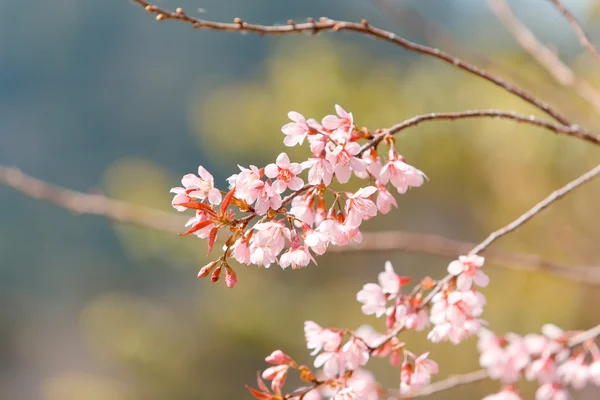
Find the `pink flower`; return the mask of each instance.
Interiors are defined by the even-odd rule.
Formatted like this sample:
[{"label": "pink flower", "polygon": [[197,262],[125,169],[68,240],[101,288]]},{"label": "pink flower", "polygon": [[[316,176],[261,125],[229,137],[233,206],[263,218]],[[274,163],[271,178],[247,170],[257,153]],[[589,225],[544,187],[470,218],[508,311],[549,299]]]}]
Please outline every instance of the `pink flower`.
[{"label": "pink flower", "polygon": [[329,351],[338,351],[343,336],[338,332],[320,327],[319,325],[312,321],[305,321],[304,326],[305,337],[308,349],[313,349],[312,355],[314,356],[322,350]]},{"label": "pink flower", "polygon": [[467,337],[475,333],[479,330],[482,321],[478,317],[482,314],[483,308],[486,302],[484,296],[480,293],[473,290],[463,292],[453,291],[448,293],[444,292],[440,292],[435,295],[432,300],[432,306],[430,314],[430,321],[434,324],[434,328],[429,332],[428,337],[432,342],[438,342],[448,340],[455,344],[459,343]]},{"label": "pink flower", "polygon": [[341,350],[348,370],[354,370],[361,366],[364,366],[369,360],[369,350],[365,343],[362,340],[355,337],[353,337],[346,343],[345,343]]},{"label": "pink flower", "polygon": [[273,263],[277,262],[276,254],[273,248],[271,243],[259,243],[253,241],[250,248],[250,257],[251,263],[256,265],[263,266],[267,268]]},{"label": "pink flower", "polygon": [[264,187],[264,182],[261,181],[262,173],[257,167],[251,165],[249,169],[239,166],[238,166],[241,171],[239,174],[234,174],[227,179],[232,190],[235,186],[236,191],[235,194],[239,199],[245,200],[248,204],[252,204],[259,196]]},{"label": "pink flower", "polygon": [[385,261],[384,272],[379,273],[378,278],[379,284],[382,288],[383,293],[390,295],[390,299],[395,298],[400,292],[401,287],[409,283],[410,280],[407,277],[396,274],[390,261]]},{"label": "pink flower", "polygon": [[377,203],[377,208],[381,214],[386,214],[390,212],[393,206],[397,208],[398,206],[396,201],[392,194],[388,191],[384,185],[378,184],[377,187],[378,193],[377,200],[376,205]]},{"label": "pink flower", "polygon": [[411,187],[418,187],[422,185],[426,177],[424,173],[406,163],[404,159],[398,156],[392,148],[389,153],[389,161],[382,167],[378,180],[384,185],[391,181],[392,185],[397,188],[399,193],[404,193]]},{"label": "pink flower", "polygon": [[288,188],[294,191],[298,190],[302,187],[304,183],[302,179],[295,176],[302,172],[303,168],[299,163],[291,163],[286,153],[281,153],[277,158],[275,164],[271,163],[265,167],[265,175],[270,178],[276,178],[272,185],[273,188],[276,193],[283,193]]},{"label": "pink flower", "polygon": [[325,149],[325,147],[328,142],[329,135],[323,131],[322,127],[319,127],[317,130],[322,134],[313,135],[309,135],[308,140],[310,145],[310,149],[312,153],[315,157],[320,157]]},{"label": "pink flower", "polygon": [[380,286],[374,283],[367,283],[362,287],[364,288],[357,293],[356,299],[363,304],[361,308],[362,312],[366,315],[375,314],[378,318],[385,314],[387,307],[387,299]]},{"label": "pink flower", "polygon": [[485,258],[475,255],[468,256],[460,256],[459,259],[451,262],[448,267],[448,272],[454,276],[458,276],[457,281],[457,289],[463,291],[469,290],[471,287],[473,282],[481,287],[486,287],[489,282],[489,277],[480,269],[484,263]]},{"label": "pink flower", "polygon": [[339,105],[335,105],[336,112],[339,116],[329,115],[322,119],[322,123],[323,127],[331,131],[331,138],[338,143],[346,143],[350,138],[350,136],[354,127],[353,118],[352,114],[347,112]]},{"label": "pink flower", "polygon": [[523,400],[518,393],[516,393],[515,389],[511,386],[503,388],[500,392],[499,392],[495,394],[486,396],[483,400]]},{"label": "pink flower", "polygon": [[317,185],[322,182],[328,186],[330,185],[333,177],[333,168],[330,163],[327,159],[320,157],[315,158],[311,158],[301,164],[304,169],[310,168],[308,174],[308,182],[312,185]]},{"label": "pink flower", "polygon": [[315,254],[322,255],[326,252],[328,245],[330,241],[330,237],[323,233],[315,230],[309,229],[304,235],[304,242]]},{"label": "pink flower", "polygon": [[522,337],[514,334],[507,334],[505,337],[507,344],[504,348],[499,345],[492,345],[482,352],[480,358],[480,364],[487,369],[490,377],[500,381],[505,384],[512,384],[518,381],[521,377],[524,370],[530,363],[531,359],[527,351],[527,346]]},{"label": "pink flower", "polygon": [[536,400],[569,400],[570,398],[569,393],[558,383],[547,383],[540,386],[536,392]]},{"label": "pink flower", "polygon": [[325,351],[321,353],[315,358],[314,362],[314,366],[318,368],[323,367],[323,372],[325,377],[329,378],[334,377],[340,375],[344,373],[344,361],[343,354],[339,352],[339,349],[334,351]]},{"label": "pink flower", "polygon": [[[438,364],[432,360],[427,359],[429,353],[425,353],[420,356],[415,358],[415,355],[407,351],[405,353],[405,359],[402,365],[401,371],[400,394],[404,396],[412,394],[416,392],[423,387],[429,384],[431,379],[431,375],[438,373]],[[409,362],[412,358],[413,365]]]},{"label": "pink flower", "polygon": [[600,358],[595,358],[595,359],[591,364],[588,371],[589,375],[589,378],[595,385],[600,387]]},{"label": "pink flower", "polygon": [[288,373],[289,365],[277,365],[268,368],[262,373],[262,378],[266,380],[272,380],[271,385],[272,390],[276,392],[277,391],[282,389],[285,383]]},{"label": "pink flower", "polygon": [[589,376],[589,367],[585,361],[585,355],[584,353],[572,356],[558,367],[557,373],[564,384],[573,386],[576,389],[580,389],[586,386]]},{"label": "pink flower", "polygon": [[279,260],[279,265],[284,269],[291,265],[292,269],[296,269],[306,267],[310,262],[312,258],[306,246],[296,246],[292,245],[288,251],[284,252],[281,256]]},{"label": "pink flower", "polygon": [[332,166],[336,177],[340,183],[346,183],[349,181],[352,171],[361,172],[365,170],[365,166],[362,160],[356,157],[355,157],[360,151],[360,147],[358,143],[354,142],[350,142],[343,145],[338,145],[331,150],[329,146],[325,148],[327,153],[326,157]]},{"label": "pink flower", "polygon": [[369,197],[378,190],[373,186],[368,186],[360,189],[356,193],[352,194],[348,193],[348,199],[346,202],[345,211],[347,214],[347,218],[346,223],[351,227],[358,227],[364,219],[368,219],[375,216],[377,213],[377,207],[373,201]]},{"label": "pink flower", "polygon": [[297,196],[292,200],[291,207],[289,213],[294,216],[305,224],[309,226],[313,225],[315,219],[314,200],[314,196],[310,195],[304,195],[302,196]]},{"label": "pink flower", "polygon": [[249,265],[251,261],[250,245],[248,240],[244,238],[238,238],[234,244],[233,249],[233,256],[239,263]]},{"label": "pink flower", "polygon": [[199,165],[198,170],[199,177],[193,174],[187,174],[183,176],[182,181],[183,188],[181,187],[172,188],[171,192],[176,194],[172,202],[174,208],[180,211],[186,210],[186,207],[177,206],[177,204],[187,203],[193,198],[203,200],[207,199],[210,203],[215,205],[220,204],[222,197],[220,191],[214,187],[214,180],[212,175],[203,167]]},{"label": "pink flower", "polygon": [[265,361],[271,364],[276,364],[274,365],[282,364],[286,364],[291,362],[292,361],[291,357],[286,354],[280,350],[274,350],[270,355],[265,358]]},{"label": "pink flower", "polygon": [[286,239],[290,239],[290,231],[281,220],[276,221],[272,221],[256,224],[253,228],[255,231],[252,241],[252,245],[265,245],[272,249],[273,255],[278,255],[283,249],[285,247]]},{"label": "pink flower", "polygon": [[401,304],[395,307],[394,314],[394,325],[403,325],[406,329],[418,331],[421,331],[425,329],[429,323],[429,317],[424,310],[418,310],[410,304]]},{"label": "pink flower", "polygon": [[261,182],[262,186],[258,192],[258,196],[254,209],[258,215],[265,215],[269,209],[277,210],[281,207],[282,199],[280,195],[275,191],[273,189],[269,182]]},{"label": "pink flower", "polygon": [[547,357],[543,356],[531,362],[527,367],[526,374],[526,378],[529,380],[537,379],[542,384],[550,383],[554,382],[558,380],[556,363],[553,357]]},{"label": "pink flower", "polygon": [[330,238],[332,244],[338,246],[342,246],[348,244],[349,238],[346,229],[343,224],[336,219],[328,218],[321,222],[315,230],[326,235]]},{"label": "pink flower", "polygon": [[288,123],[282,127],[282,131],[286,136],[283,142],[287,147],[292,147],[298,144],[302,144],[311,131],[315,130],[310,126],[317,122],[313,120],[307,120],[300,114],[296,112],[292,111],[288,113],[288,117],[292,122]]}]

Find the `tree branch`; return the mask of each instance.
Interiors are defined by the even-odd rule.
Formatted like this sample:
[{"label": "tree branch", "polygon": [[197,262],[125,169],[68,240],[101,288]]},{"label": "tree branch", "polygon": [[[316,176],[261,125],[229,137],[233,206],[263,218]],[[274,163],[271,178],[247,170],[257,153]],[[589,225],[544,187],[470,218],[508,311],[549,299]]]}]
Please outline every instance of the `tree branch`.
[{"label": "tree branch", "polygon": [[24,174],[18,169],[4,166],[0,166],[0,183],[10,187],[30,197],[51,203],[75,214],[86,214],[100,216],[119,222],[130,223],[160,231],[178,234],[188,218],[163,212],[149,208],[128,203],[108,198],[102,195],[81,193],[56,186]]},{"label": "tree branch", "polygon": [[550,205],[575,189],[589,181],[600,174],[600,165],[597,165],[596,167],[559,189],[553,192],[547,197],[514,221],[489,235],[486,239],[474,248],[473,248],[469,254],[474,255],[480,253],[498,239],[507,234],[516,230],[529,220],[538,214]]},{"label": "tree branch", "polygon": [[275,26],[252,24],[247,23],[238,18],[232,23],[223,23],[199,19],[188,15],[180,8],[172,12],[151,4],[144,0],[132,0],[136,3],[144,7],[146,11],[157,15],[157,20],[174,20],[190,24],[197,29],[236,32],[245,32],[263,35],[274,35],[293,34],[306,32],[315,34],[322,31],[350,31],[377,38],[397,45],[407,50],[433,57],[495,84],[545,112],[563,125],[570,126],[569,120],[556,111],[548,104],[499,77],[493,75],[482,69],[436,49],[415,43],[402,38],[391,32],[371,26],[366,20],[358,23],[321,18],[318,22],[311,19],[307,22],[297,24],[293,21],[288,21],[288,25]]},{"label": "tree branch", "polygon": [[587,81],[579,79],[571,69],[561,61],[559,57],[547,47],[540,42],[533,34],[512,12],[505,0],[489,0],[488,3],[492,11],[504,25],[512,34],[521,47],[533,57],[543,68],[547,70],[554,79],[563,86],[574,89],[577,94],[595,108],[597,112],[600,112],[600,94]]},{"label": "tree branch", "polygon": [[[379,232],[364,232],[360,243],[354,243],[344,247],[331,246],[327,251],[332,253],[353,252],[367,252],[400,251],[434,255],[454,259],[461,255],[465,254],[475,247],[475,243],[454,240],[435,235],[401,231],[383,231]],[[483,252],[488,261],[497,263],[506,268],[517,271],[532,272],[542,272],[575,282],[590,284],[600,284],[600,267],[568,265],[546,260],[538,256],[531,254],[516,253],[488,247]]]},{"label": "tree branch", "polygon": [[527,116],[516,113],[499,110],[490,109],[488,110],[471,110],[456,112],[433,113],[414,116],[385,130],[378,134],[369,142],[362,146],[360,154],[369,149],[379,144],[387,135],[394,135],[406,129],[427,121],[453,121],[462,119],[485,118],[491,118],[506,119],[547,129],[555,133],[571,136],[596,144],[600,144],[600,137],[592,134],[575,125],[567,127],[556,123],[543,121],[538,119],[534,115]]},{"label": "tree branch", "polygon": [[568,21],[571,25],[577,36],[582,47],[588,50],[589,53],[599,61],[600,61],[600,52],[596,48],[591,41],[589,37],[579,22],[571,12],[562,4],[560,0],[548,0],[552,2],[561,13]]}]

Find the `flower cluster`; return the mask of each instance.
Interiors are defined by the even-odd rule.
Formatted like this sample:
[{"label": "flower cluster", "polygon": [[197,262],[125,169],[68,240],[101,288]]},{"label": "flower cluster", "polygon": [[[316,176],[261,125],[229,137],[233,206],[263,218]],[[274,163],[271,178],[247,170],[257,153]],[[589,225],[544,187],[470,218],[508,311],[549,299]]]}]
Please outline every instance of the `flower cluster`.
[{"label": "flower cluster", "polygon": [[[171,204],[177,211],[194,210],[195,214],[186,225],[189,229],[184,235],[193,235],[208,240],[209,253],[213,247],[221,229],[230,233],[223,248],[223,255],[203,268],[198,277],[210,276],[215,282],[224,271],[226,284],[232,288],[238,280],[228,261],[231,257],[243,264],[267,267],[273,264],[292,269],[306,267],[318,255],[324,254],[329,245],[344,246],[361,239],[360,227],[363,221],[388,212],[398,204],[387,186],[395,187],[398,193],[404,193],[411,187],[421,186],[426,178],[422,172],[411,166],[395,151],[392,136],[376,137],[365,128],[355,126],[353,115],[336,105],[337,115],[328,115],[319,123],[294,112],[288,114],[291,122],[282,127],[285,145],[294,146],[308,143],[312,155],[301,163],[291,162],[286,153],[281,153],[274,162],[262,168],[254,166],[240,167],[240,172],[228,177],[229,191],[215,189],[213,176],[203,167],[198,167],[198,176],[190,174],[183,176],[182,185],[171,190],[175,195]],[[335,190],[330,187],[335,177],[338,183],[345,185],[353,175],[361,179],[369,179],[371,183],[354,192]],[[379,156],[377,147],[381,142],[389,145],[388,158],[384,161]],[[300,176],[307,169],[307,184]],[[362,148],[359,143],[362,139],[367,141]]]},{"label": "flower cluster", "polygon": [[482,314],[486,301],[485,296],[472,287],[473,283],[481,287],[486,287],[490,279],[479,269],[483,266],[484,257],[475,256],[460,256],[458,260],[451,262],[448,267],[449,275],[455,277],[447,283],[432,297],[431,304],[430,321],[434,325],[433,329],[429,332],[428,337],[432,342],[448,341],[457,344],[466,338],[478,332],[484,322],[479,318]]},{"label": "flower cluster", "polygon": [[539,386],[536,392],[536,400],[566,400],[570,397],[565,387],[570,386],[575,389],[580,389],[590,383],[600,386],[600,352],[593,339],[573,347],[569,345],[569,339],[578,332],[564,332],[554,325],[545,325],[542,330],[542,335],[532,334],[521,336],[513,333],[509,333],[503,336],[497,336],[489,330],[482,329],[479,334],[478,348],[480,352],[480,364],[487,370],[490,377],[500,381],[504,386],[500,392],[486,397],[484,400],[521,399],[514,385],[522,378],[532,381],[537,381]]}]

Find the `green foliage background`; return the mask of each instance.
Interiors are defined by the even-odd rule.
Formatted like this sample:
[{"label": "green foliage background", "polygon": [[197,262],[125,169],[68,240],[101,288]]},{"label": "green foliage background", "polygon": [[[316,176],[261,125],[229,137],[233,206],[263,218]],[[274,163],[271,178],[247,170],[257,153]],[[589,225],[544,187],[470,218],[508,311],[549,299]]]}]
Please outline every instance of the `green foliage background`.
[{"label": "green foliage background", "polygon": [[[63,0],[47,6],[0,0],[0,139],[0,159],[31,174],[79,190],[103,191],[109,196],[169,211],[169,187],[177,186],[179,177],[202,164],[213,172],[219,184],[241,164],[265,165],[285,150],[297,161],[305,157],[307,149],[284,149],[280,130],[290,109],[318,118],[332,112],[335,102],[354,112],[357,124],[380,129],[420,113],[496,107],[546,117],[502,90],[432,59],[407,54],[396,48],[350,34],[268,38],[195,31],[171,22],[159,23],[126,1],[93,3]],[[397,252],[329,255],[319,258],[319,265],[298,271],[238,267],[240,282],[234,290],[195,279],[196,270],[207,262],[205,243],[87,217],[77,217],[1,188],[0,257],[0,398],[58,400],[248,399],[244,384],[252,384],[265,356],[278,347],[305,363],[311,362],[303,342],[302,322],[310,318],[322,325],[355,328],[367,322],[381,329],[383,321],[361,315],[355,294],[365,282],[374,281],[385,260],[391,260],[399,272],[417,277],[443,275],[449,259]],[[514,218],[555,189],[598,162],[598,149],[586,143],[506,121],[473,120],[461,122],[424,124],[400,134],[396,145],[405,157],[429,176],[428,184],[399,198],[399,208],[386,218],[369,221],[365,230],[396,229],[433,233],[474,242]],[[406,3],[449,31],[467,55],[485,55],[487,67],[538,94],[583,126],[600,132],[599,115],[577,97],[557,85],[521,51],[481,7],[464,0],[460,6],[431,1]],[[485,318],[496,331],[531,332],[550,321],[569,329],[587,328],[599,320],[597,286],[572,284],[543,274],[519,273],[490,264],[485,265],[491,277]],[[593,183],[561,201],[513,235],[497,243],[499,248],[530,253],[576,265],[599,265],[599,183]],[[206,8],[208,18],[227,20],[236,17],[268,23],[319,15],[368,20],[436,47],[443,38],[429,37],[423,27],[401,24],[368,2],[219,1],[191,2],[161,1],[165,7]],[[534,23],[541,38],[557,41],[561,56],[581,75],[600,88],[600,72],[592,59],[580,51],[566,24],[547,5],[537,3],[520,9],[526,16],[542,12],[548,23]],[[478,368],[473,339],[458,347],[428,344],[422,335],[405,335],[414,352],[430,350],[441,367],[441,377]],[[438,399],[476,399],[496,389],[493,383],[481,383],[431,397]],[[400,373],[375,360],[372,365],[385,386],[396,387]],[[590,7],[585,14],[592,33],[599,14]],[[550,27],[561,26],[560,36]]]}]

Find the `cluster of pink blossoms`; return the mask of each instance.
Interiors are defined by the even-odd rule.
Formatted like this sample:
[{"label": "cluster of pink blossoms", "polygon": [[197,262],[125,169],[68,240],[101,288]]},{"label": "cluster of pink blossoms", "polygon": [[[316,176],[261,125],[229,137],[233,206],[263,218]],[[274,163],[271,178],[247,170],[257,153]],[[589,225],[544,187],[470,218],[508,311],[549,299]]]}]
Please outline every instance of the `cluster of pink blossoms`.
[{"label": "cluster of pink blossoms", "polygon": [[[182,187],[173,188],[173,207],[179,211],[194,210],[195,214],[186,225],[190,228],[184,235],[192,234],[208,240],[209,251],[213,246],[221,229],[228,230],[230,234],[225,243],[222,256],[201,269],[199,277],[211,276],[212,281],[217,281],[224,270],[226,284],[232,287],[238,280],[227,260],[231,257],[243,264],[269,267],[272,263],[284,267],[301,268],[314,261],[313,254],[323,255],[329,245],[342,246],[361,239],[360,224],[380,213],[385,214],[398,204],[387,188],[388,184],[396,188],[398,193],[404,193],[411,187],[421,186],[426,178],[423,173],[410,165],[395,151],[391,137],[375,137],[365,128],[360,129],[354,124],[353,115],[336,105],[337,115],[327,115],[320,124],[295,112],[288,113],[291,122],[282,127],[285,145],[292,146],[308,143],[312,156],[301,163],[291,162],[286,153],[280,153],[275,162],[263,168],[252,166],[248,168],[240,167],[240,172],[228,178],[229,192],[222,192],[215,188],[213,176],[201,166],[197,175],[189,174],[182,178]],[[353,193],[331,189],[334,176],[340,184],[346,184],[353,175],[361,179],[369,179],[371,183]],[[376,150],[380,142],[390,145],[387,160],[382,160]],[[300,176],[304,170],[308,170],[306,183]],[[361,149],[359,140],[368,140]]]},{"label": "cluster of pink blossoms", "polygon": [[543,335],[531,334],[525,336],[509,333],[501,337],[483,328],[479,334],[478,348],[480,352],[480,363],[482,367],[486,368],[490,377],[499,381],[503,384],[503,388],[500,392],[486,397],[485,400],[522,400],[514,385],[523,377],[528,380],[538,382],[539,386],[536,392],[536,400],[567,400],[571,397],[565,387],[570,386],[575,389],[580,389],[591,383],[600,386],[600,351],[595,343],[594,338],[573,348],[569,347],[569,339],[578,332],[564,332],[554,325],[547,324],[542,328]]}]

